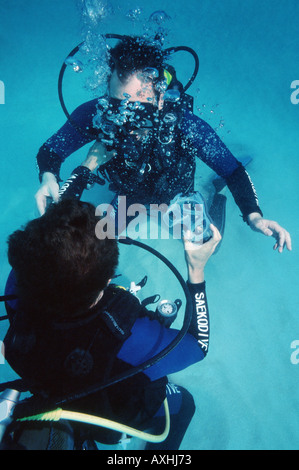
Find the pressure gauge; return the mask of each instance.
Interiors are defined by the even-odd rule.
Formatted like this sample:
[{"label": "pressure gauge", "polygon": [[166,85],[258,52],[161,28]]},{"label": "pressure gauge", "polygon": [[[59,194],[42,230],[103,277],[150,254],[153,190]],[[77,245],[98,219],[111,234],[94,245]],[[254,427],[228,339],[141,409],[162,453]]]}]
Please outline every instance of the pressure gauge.
[{"label": "pressure gauge", "polygon": [[178,311],[177,305],[175,302],[168,300],[163,300],[158,303],[156,310],[157,313],[161,322],[166,326],[170,326],[171,324],[175,319],[177,315]]}]

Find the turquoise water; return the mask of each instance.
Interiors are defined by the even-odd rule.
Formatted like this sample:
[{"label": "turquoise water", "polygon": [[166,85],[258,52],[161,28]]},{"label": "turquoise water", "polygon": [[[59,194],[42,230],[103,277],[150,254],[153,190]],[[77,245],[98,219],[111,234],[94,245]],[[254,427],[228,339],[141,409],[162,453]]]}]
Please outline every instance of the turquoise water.
[{"label": "turquoise water", "polygon": [[[271,0],[242,2],[235,0],[192,0],[188,2],[144,1],[135,2],[109,2],[113,9],[101,23],[102,32],[138,34],[157,26],[147,20],[155,10],[164,10],[170,18],[162,26],[167,30],[166,47],[183,44],[194,48],[199,53],[200,67],[198,78],[189,91],[195,96],[195,111],[214,126],[236,157],[251,155],[253,160],[248,169],[256,187],[265,217],[276,220],[291,232],[293,239],[293,251],[280,254],[272,251],[272,240],[251,231],[241,220],[238,209],[228,192],[226,231],[220,251],[211,260],[206,269],[206,277],[212,326],[210,353],[204,361],[172,377],[175,382],[188,388],[195,397],[197,411],[183,441],[182,449],[299,449],[298,398],[299,364],[291,363],[292,343],[299,339],[298,292],[298,192],[299,105],[291,104],[291,82],[299,79],[298,60],[299,39],[297,21],[299,6],[297,0]],[[6,239],[11,232],[36,215],[34,195],[38,187],[35,157],[39,147],[65,120],[57,98],[57,79],[60,66],[70,50],[82,40],[80,19],[75,0],[40,2],[36,0],[2,0],[0,4],[0,79],[5,85],[5,104],[0,104],[1,133],[0,146],[1,155],[0,170],[1,190],[0,215],[0,289],[2,294],[9,269],[6,257]],[[138,251],[132,255],[128,248],[122,249],[120,269],[124,284],[132,280],[137,282],[146,274],[149,280],[142,296],[158,293],[176,299],[180,294],[175,279],[150,256]],[[147,241],[159,249],[185,274],[184,260],[180,241]],[[66,99],[70,109],[92,96],[83,87],[78,76],[68,75]],[[197,173],[197,186],[208,196],[212,173],[200,163]],[[62,175],[65,179],[74,167],[85,157],[87,149],[82,149],[64,165]],[[189,78],[192,62],[179,55],[176,64],[183,81]],[[105,196],[106,189],[93,188],[84,198],[99,204]],[[1,381],[15,378],[14,374],[1,357],[0,364]],[[142,10],[134,21],[126,15],[137,6]],[[0,339],[4,337],[6,325],[0,322]]]}]

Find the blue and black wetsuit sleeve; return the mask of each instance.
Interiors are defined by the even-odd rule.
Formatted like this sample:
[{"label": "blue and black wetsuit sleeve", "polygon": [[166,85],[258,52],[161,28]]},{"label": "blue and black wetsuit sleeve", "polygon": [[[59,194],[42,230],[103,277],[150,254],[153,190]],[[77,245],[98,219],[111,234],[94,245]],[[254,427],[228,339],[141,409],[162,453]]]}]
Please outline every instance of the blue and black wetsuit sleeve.
[{"label": "blue and black wetsuit sleeve", "polygon": [[260,207],[256,190],[250,176],[247,171],[239,161],[239,167],[229,176],[225,178],[227,185],[231,192],[233,196],[236,203],[240,209],[244,220],[248,223],[247,216],[252,213],[256,212],[263,216],[263,213]]},{"label": "blue and black wetsuit sleeve", "polygon": [[60,177],[60,170],[62,162],[63,161],[59,155],[51,148],[49,148],[45,143],[39,150],[36,159],[37,166],[39,174],[39,179],[41,183],[42,177],[44,173],[49,172],[53,174],[56,178],[58,182],[62,181]]},{"label": "blue and black wetsuit sleeve", "polygon": [[242,214],[244,221],[251,212],[257,212],[262,215],[256,191],[249,175],[242,164],[237,160],[210,125],[200,118],[189,111],[186,111],[181,123],[181,130],[190,143],[190,146],[197,156],[214,171],[225,180]]},{"label": "blue and black wetsuit sleeve", "polygon": [[188,281],[187,284],[192,300],[192,309],[193,309],[191,321],[188,333],[192,335],[197,341],[198,345],[201,349],[205,357],[208,352],[209,346],[210,330],[210,326],[209,313],[206,292],[206,286],[205,282],[198,284],[192,284]]},{"label": "blue and black wetsuit sleeve", "polygon": [[98,130],[93,127],[93,119],[97,112],[96,103],[97,105],[97,100],[93,100],[79,106],[71,115],[69,120],[53,135],[41,146],[36,158],[40,181],[44,172],[50,172],[54,174],[59,182],[61,181],[59,175],[62,162],[70,155],[85,145],[91,142],[97,138]]}]

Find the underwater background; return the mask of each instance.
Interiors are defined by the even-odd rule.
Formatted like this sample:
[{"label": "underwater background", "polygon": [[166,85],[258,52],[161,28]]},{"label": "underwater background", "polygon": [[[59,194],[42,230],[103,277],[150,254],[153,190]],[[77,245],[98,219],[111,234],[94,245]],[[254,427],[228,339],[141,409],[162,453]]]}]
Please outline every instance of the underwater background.
[{"label": "underwater background", "polygon": [[[253,157],[247,169],[255,185],[265,218],[276,220],[292,234],[293,252],[273,253],[274,240],[253,232],[242,220],[240,212],[228,190],[222,190],[227,197],[226,227],[220,250],[210,260],[206,269],[207,290],[211,322],[210,352],[205,360],[171,377],[173,382],[183,385],[194,395],[197,411],[181,445],[181,450],[293,450],[299,448],[299,307],[298,284],[299,259],[298,254],[299,218],[298,202],[299,146],[299,106],[292,83],[299,78],[298,56],[299,44],[298,18],[299,5],[297,0],[246,0],[208,0],[170,1],[154,0],[97,2],[92,0],[84,2],[98,15],[95,19],[99,33],[140,34],[164,33],[166,47],[182,45],[194,48],[199,56],[200,65],[198,77],[188,92],[194,96],[194,111],[213,126],[226,144],[237,158]],[[66,121],[58,100],[57,81],[60,68],[70,51],[83,40],[88,26],[82,11],[83,2],[72,0],[53,0],[46,2],[35,0],[0,0],[0,155],[0,294],[4,293],[5,283],[10,270],[6,255],[6,241],[9,234],[37,215],[34,197],[39,185],[35,159],[39,146]],[[138,282],[147,274],[148,282],[140,294],[141,298],[158,293],[164,298],[184,298],[183,293],[172,273],[154,257],[137,248],[121,246],[120,281],[127,288],[131,281]],[[69,110],[94,97],[93,84],[80,74],[68,69],[64,81],[65,99]],[[144,240],[161,252],[186,276],[182,243],[178,240]],[[202,162],[197,163],[196,187],[208,198],[212,180],[215,175]],[[193,70],[192,58],[179,53],[172,59],[180,80],[186,84]],[[86,156],[87,146],[68,159],[62,168],[61,178],[66,179],[70,173]],[[98,186],[84,193],[82,198],[98,205],[110,195],[107,188]],[[0,355],[0,376],[2,382],[14,379],[15,374]],[[3,320],[0,324],[0,341],[4,338],[8,323]],[[1,316],[6,312],[1,304]],[[175,326],[180,327],[181,317]],[[100,8],[94,11],[96,2]]]}]

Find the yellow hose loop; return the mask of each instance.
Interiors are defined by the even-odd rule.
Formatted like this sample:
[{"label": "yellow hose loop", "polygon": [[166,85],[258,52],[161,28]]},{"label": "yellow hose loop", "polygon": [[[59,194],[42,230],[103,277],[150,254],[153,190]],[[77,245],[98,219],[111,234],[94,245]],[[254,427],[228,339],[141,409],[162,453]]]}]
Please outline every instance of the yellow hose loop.
[{"label": "yellow hose loop", "polygon": [[148,442],[152,442],[156,443],[164,441],[168,436],[170,428],[170,417],[167,399],[164,400],[164,405],[166,420],[165,429],[161,435],[153,435],[130,427],[107,419],[86,414],[64,410],[60,408],[52,411],[19,419],[18,421],[50,421],[69,420],[102,427],[110,429],[123,433],[125,433],[130,436],[139,438]]}]

